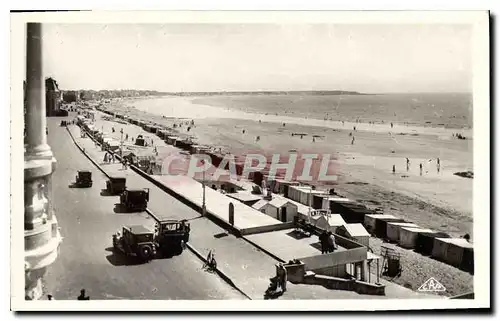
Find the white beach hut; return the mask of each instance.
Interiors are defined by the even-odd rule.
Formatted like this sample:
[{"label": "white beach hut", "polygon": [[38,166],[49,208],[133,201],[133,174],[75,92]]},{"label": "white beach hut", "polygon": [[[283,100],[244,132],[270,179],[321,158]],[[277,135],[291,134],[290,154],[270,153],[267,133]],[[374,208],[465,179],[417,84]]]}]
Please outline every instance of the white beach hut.
[{"label": "white beach hut", "polygon": [[328,215],[320,215],[312,216],[311,219],[311,224],[321,229],[332,232],[332,233],[336,233],[337,228],[338,228],[343,225],[346,224],[341,215],[337,214],[330,214]]},{"label": "white beach hut", "polygon": [[376,224],[376,220],[379,219],[396,219],[396,217],[392,215],[384,214],[366,214],[364,217],[364,225],[367,231],[371,233],[375,233]]},{"label": "white beach hut", "polygon": [[465,249],[473,249],[473,245],[466,240],[462,238],[434,238],[434,244],[432,253],[432,257],[436,258],[453,266],[460,267],[464,254]]},{"label": "white beach hut", "polygon": [[433,231],[429,229],[422,228],[416,227],[401,227],[400,229],[399,240],[398,244],[403,248],[412,249],[415,247],[417,238],[418,237],[418,233],[432,233]]},{"label": "white beach hut", "polygon": [[294,204],[284,197],[274,196],[272,200],[268,204],[266,208],[266,214],[283,222],[291,222],[297,214],[298,209],[297,205]]},{"label": "white beach hut", "polygon": [[403,227],[412,227],[416,228],[420,227],[413,223],[403,222],[388,222],[387,225],[387,230],[386,235],[389,240],[395,242],[399,242],[400,230]]},{"label": "white beach hut", "polygon": [[367,247],[369,247],[369,241],[370,235],[368,232],[361,223],[353,223],[351,224],[345,224],[337,229],[336,233],[342,236],[353,239],[359,243]]}]

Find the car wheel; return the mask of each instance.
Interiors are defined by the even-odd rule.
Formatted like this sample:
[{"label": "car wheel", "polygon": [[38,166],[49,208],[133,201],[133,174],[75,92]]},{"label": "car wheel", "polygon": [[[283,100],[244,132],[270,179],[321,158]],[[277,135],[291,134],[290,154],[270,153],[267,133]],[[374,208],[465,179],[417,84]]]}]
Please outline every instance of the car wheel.
[{"label": "car wheel", "polygon": [[140,253],[139,254],[142,260],[146,261],[147,262],[151,260],[152,260],[153,252],[152,248],[148,245],[143,245],[139,250]]}]

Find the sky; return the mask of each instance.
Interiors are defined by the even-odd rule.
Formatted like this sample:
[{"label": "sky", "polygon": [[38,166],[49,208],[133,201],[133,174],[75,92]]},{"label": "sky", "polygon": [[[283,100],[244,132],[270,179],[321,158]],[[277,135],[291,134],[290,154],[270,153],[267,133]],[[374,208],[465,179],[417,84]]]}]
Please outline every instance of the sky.
[{"label": "sky", "polygon": [[346,90],[371,93],[410,92],[472,92],[472,29],[466,25],[377,25],[291,24],[43,24],[43,59],[45,75],[56,78],[61,89],[142,89],[172,92],[211,91],[311,90]]}]

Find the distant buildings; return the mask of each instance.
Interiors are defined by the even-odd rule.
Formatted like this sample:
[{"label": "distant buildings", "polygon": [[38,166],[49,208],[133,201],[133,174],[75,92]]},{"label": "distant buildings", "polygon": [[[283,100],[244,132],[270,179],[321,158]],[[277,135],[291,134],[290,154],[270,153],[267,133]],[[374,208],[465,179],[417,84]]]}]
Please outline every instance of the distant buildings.
[{"label": "distant buildings", "polygon": [[50,77],[45,79],[46,95],[46,116],[55,116],[59,114],[62,101],[62,94],[58,87],[57,81]]}]

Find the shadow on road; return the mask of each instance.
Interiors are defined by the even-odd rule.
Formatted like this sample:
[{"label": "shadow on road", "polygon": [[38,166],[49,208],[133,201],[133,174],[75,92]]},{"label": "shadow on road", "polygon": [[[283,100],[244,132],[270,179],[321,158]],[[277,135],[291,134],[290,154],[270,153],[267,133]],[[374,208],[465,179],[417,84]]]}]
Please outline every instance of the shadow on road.
[{"label": "shadow on road", "polygon": [[215,238],[219,239],[225,237],[229,235],[227,232],[224,232],[216,234],[215,233],[214,238]]},{"label": "shadow on road", "polygon": [[117,250],[116,251],[113,247],[109,247],[105,249],[106,251],[111,252],[110,254],[106,256],[106,258],[111,265],[116,266],[131,266],[138,265],[142,264],[142,262],[134,257],[131,257],[124,254]]},{"label": "shadow on road", "polygon": [[106,189],[101,189],[100,196],[118,196],[116,195],[111,193]]},{"label": "shadow on road", "polygon": [[124,214],[139,213],[143,211],[135,210],[130,210],[126,207],[119,203],[116,203],[113,210],[115,214]]}]

